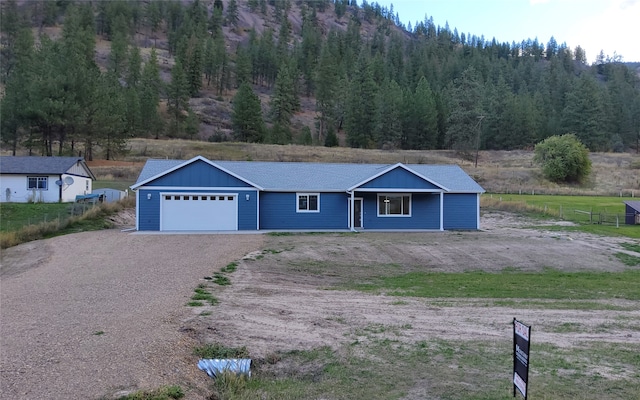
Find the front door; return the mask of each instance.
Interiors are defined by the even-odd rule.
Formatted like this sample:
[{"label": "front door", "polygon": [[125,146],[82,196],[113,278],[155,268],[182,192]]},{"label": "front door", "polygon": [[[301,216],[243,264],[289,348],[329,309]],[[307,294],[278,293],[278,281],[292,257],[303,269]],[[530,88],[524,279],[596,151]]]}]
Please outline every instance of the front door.
[{"label": "front door", "polygon": [[362,198],[354,198],[354,228],[362,228]]}]

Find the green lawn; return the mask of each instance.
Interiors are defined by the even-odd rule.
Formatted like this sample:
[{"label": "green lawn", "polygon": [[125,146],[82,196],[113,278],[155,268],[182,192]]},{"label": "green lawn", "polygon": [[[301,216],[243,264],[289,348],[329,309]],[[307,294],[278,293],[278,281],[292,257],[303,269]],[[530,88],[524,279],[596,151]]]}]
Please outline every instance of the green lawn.
[{"label": "green lawn", "polygon": [[0,207],[0,231],[4,232],[15,231],[27,225],[50,221],[61,217],[64,218],[68,217],[69,203],[3,203]]},{"label": "green lawn", "polygon": [[109,188],[124,191],[129,189],[131,185],[132,185],[136,182],[132,181],[127,181],[105,180],[95,180],[92,185],[93,190],[94,189]]},{"label": "green lawn", "polygon": [[617,299],[640,300],[640,270],[630,270],[616,273],[606,272],[563,272],[549,269],[542,272],[503,271],[499,273],[489,273],[481,271],[458,273],[437,273],[415,272],[397,276],[379,278],[369,283],[352,285],[353,289],[371,292],[384,292],[389,295],[436,298],[485,298],[502,299],[509,298],[554,299],[560,300],[569,298],[577,300]]},{"label": "green lawn", "polygon": [[573,227],[561,226],[545,226],[545,229],[568,231],[580,231],[599,235],[612,236],[624,236],[632,238],[640,238],[640,225],[625,225],[625,206],[622,200],[634,200],[631,198],[591,196],[538,195],[497,194],[483,194],[484,209],[502,209],[526,214],[532,217],[544,219],[554,218],[573,222],[579,225]]}]

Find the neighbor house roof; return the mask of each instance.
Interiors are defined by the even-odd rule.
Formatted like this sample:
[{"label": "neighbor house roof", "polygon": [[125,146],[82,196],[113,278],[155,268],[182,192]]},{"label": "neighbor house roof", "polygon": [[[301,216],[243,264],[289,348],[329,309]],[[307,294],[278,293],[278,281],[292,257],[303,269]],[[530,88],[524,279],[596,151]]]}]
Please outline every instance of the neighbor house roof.
[{"label": "neighbor house roof", "polygon": [[640,201],[624,201],[624,205],[625,204],[629,206],[633,209],[638,212],[640,212]]},{"label": "neighbor house roof", "polygon": [[96,178],[86,165],[82,157],[51,157],[29,156],[2,156],[0,159],[0,173],[5,174],[42,174],[59,175],[67,173],[74,174],[68,171],[73,168],[78,163],[82,164],[83,168],[92,179]]},{"label": "neighbor house roof", "polygon": [[147,161],[136,182],[131,188],[135,189],[162,176],[171,171],[199,160],[212,164],[243,178],[257,187],[269,191],[343,191],[355,189],[361,184],[397,166],[426,179],[446,191],[455,192],[484,192],[483,188],[470,177],[457,165],[380,164],[344,164],[322,163],[285,162],[228,161],[210,161],[202,157],[196,157],[190,160],[163,160],[151,159]]}]

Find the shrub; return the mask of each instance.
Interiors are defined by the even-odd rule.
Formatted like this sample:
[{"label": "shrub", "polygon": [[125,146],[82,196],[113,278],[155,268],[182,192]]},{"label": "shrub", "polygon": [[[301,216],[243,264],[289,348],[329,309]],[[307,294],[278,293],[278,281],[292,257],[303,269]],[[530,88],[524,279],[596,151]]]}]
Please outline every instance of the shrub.
[{"label": "shrub", "polygon": [[582,183],[589,175],[591,171],[591,162],[589,158],[589,150],[579,140],[574,134],[567,134],[560,136],[553,136],[546,139],[539,143],[535,147],[535,152],[534,161],[541,165],[544,176],[551,181],[556,182],[575,182]]}]

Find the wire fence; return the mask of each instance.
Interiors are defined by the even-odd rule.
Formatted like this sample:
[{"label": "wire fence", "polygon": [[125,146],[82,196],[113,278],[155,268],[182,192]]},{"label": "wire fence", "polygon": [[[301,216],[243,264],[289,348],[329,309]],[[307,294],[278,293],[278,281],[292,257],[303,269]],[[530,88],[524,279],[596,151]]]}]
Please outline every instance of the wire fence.
[{"label": "wire fence", "polygon": [[594,224],[619,226],[634,221],[633,223],[638,224],[639,216],[634,212],[628,212],[621,201],[620,206],[612,205],[610,199],[603,201],[609,205],[591,207],[590,205],[586,205],[579,201],[574,204],[570,202],[564,203],[560,201],[557,202],[550,198],[533,200],[533,197],[526,198],[533,193],[525,193],[521,196],[519,192],[514,194],[490,194],[481,200],[482,206],[486,209],[496,209],[520,213],[532,213],[581,224]]},{"label": "wire fence", "polygon": [[11,217],[4,217],[1,222],[2,231],[16,231],[28,227],[43,225],[51,225],[59,227],[64,226],[69,222],[71,218],[81,216],[96,206],[96,204],[90,203],[69,203],[69,205],[63,209],[58,209],[57,211],[33,215],[26,218],[11,219]]}]

